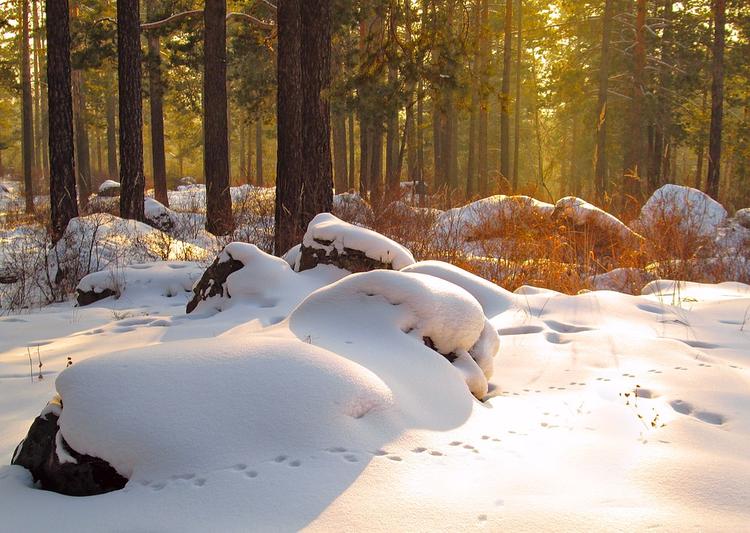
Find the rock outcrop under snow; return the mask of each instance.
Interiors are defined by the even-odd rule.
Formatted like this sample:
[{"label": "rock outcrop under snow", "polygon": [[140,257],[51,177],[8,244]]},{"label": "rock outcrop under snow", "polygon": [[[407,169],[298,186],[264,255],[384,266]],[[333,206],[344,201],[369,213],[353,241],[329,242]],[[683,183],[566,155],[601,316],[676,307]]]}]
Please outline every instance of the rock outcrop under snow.
[{"label": "rock outcrop under snow", "polygon": [[654,230],[658,232],[660,226],[669,225],[676,225],[678,230],[687,237],[712,237],[727,218],[727,211],[722,205],[703,192],[690,187],[672,184],[667,184],[655,191],[642,208],[636,223],[640,231],[649,236]]}]

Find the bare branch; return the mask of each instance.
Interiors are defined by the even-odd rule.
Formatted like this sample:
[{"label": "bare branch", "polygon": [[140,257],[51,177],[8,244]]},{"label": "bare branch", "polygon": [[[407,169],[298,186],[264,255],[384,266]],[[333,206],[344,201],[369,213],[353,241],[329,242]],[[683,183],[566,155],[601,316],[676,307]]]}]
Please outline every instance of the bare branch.
[{"label": "bare branch", "polygon": [[[191,19],[200,17],[204,14],[202,9],[179,12],[162,20],[140,24],[142,30],[150,30],[157,29],[178,21],[185,19]],[[227,20],[234,19],[240,19],[266,30],[271,30],[275,29],[275,24],[261,20],[251,15],[239,12],[229,12],[226,17]]]}]

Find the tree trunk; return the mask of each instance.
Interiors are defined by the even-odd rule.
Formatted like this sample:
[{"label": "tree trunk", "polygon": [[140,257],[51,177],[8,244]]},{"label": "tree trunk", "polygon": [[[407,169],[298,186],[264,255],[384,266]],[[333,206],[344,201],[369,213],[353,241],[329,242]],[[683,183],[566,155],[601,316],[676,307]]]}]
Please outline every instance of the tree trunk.
[{"label": "tree trunk", "polygon": [[247,173],[246,154],[246,125],[245,120],[241,119],[240,121],[239,134],[239,177],[247,183],[248,171]]},{"label": "tree trunk", "polygon": [[49,131],[50,171],[50,202],[52,237],[55,242],[62,236],[70,220],[78,215],[76,200],[76,187],[74,161],[70,50],[69,9],[67,0],[45,1],[46,15],[48,101],[50,126]]},{"label": "tree trunk", "polygon": [[706,184],[706,193],[718,201],[719,193],[721,157],[724,81],[725,18],[725,0],[713,0],[712,7],[714,22],[714,36],[712,70],[711,101],[711,118],[709,134],[708,163],[708,170]]},{"label": "tree trunk", "polygon": [[97,130],[96,139],[96,165],[97,163],[96,172],[96,183],[93,184],[96,189],[101,182],[101,178],[103,175],[103,168],[102,147],[102,143],[101,132]]},{"label": "tree trunk", "polygon": [[355,189],[355,153],[354,124],[355,120],[353,111],[348,114],[348,156],[349,160],[348,169],[348,189]]},{"label": "tree trunk", "polygon": [[79,207],[81,211],[85,211],[88,205],[88,201],[92,191],[90,152],[90,145],[87,127],[87,117],[85,98],[85,87],[82,70],[74,70],[72,74],[73,89],[74,123],[75,148]]},{"label": "tree trunk", "polygon": [[347,158],[346,121],[346,115],[343,109],[338,108],[333,110],[332,130],[333,146],[335,187],[336,193],[342,193],[348,191]]},{"label": "tree trunk", "polygon": [[522,0],[518,0],[518,5],[516,21],[517,31],[516,69],[515,105],[514,130],[514,146],[513,169],[513,178],[514,188],[518,185],[519,179],[520,130],[521,120],[521,71],[522,49]]},{"label": "tree trunk", "polygon": [[[500,98],[501,102],[500,133],[500,172],[503,177],[507,179],[511,177],[510,172],[510,132],[509,128],[510,100],[511,61],[512,49],[512,26],[513,0],[505,0],[504,43],[502,85]],[[513,182],[512,186],[514,193],[517,188],[517,182]]]},{"label": "tree trunk", "polygon": [[[167,181],[166,168],[164,130],[163,95],[164,90],[161,69],[160,42],[159,35],[151,31],[147,36],[148,51],[147,60],[149,87],[149,95],[152,167],[155,197],[157,201],[168,207]],[[155,4],[151,1],[146,2],[147,17],[148,21],[154,21],[156,15],[154,11]]]},{"label": "tree trunk", "polygon": [[109,179],[117,180],[119,175],[117,161],[116,130],[116,106],[114,82],[110,73],[107,77],[107,86],[105,98],[106,127],[107,143],[108,175]]},{"label": "tree trunk", "polygon": [[480,0],[480,20],[481,28],[479,49],[480,53],[480,96],[477,138],[477,153],[478,189],[481,196],[487,196],[488,192],[488,133],[489,111],[488,86],[489,47],[488,22],[488,0]]},{"label": "tree trunk", "polygon": [[206,185],[206,229],[216,235],[228,235],[233,229],[232,207],[230,194],[226,70],[226,0],[207,0],[204,9],[204,66],[203,89],[204,95],[203,112],[204,148],[204,173]]},{"label": "tree trunk", "polygon": [[33,173],[34,159],[34,143],[32,102],[29,39],[29,0],[21,0],[21,41],[20,46],[21,62],[22,116],[22,151],[25,200],[25,213],[32,213],[34,209]]},{"label": "tree trunk", "polygon": [[[699,143],[697,151],[697,160],[696,171],[694,181],[694,188],[701,190],[702,188],[702,182],[704,158],[705,146],[705,136],[702,131],[699,137]],[[701,109],[702,111],[701,116],[705,116],[707,101],[707,90],[704,88],[702,92],[702,105]]]},{"label": "tree trunk", "polygon": [[43,164],[42,120],[41,106],[42,94],[42,88],[40,66],[40,46],[39,25],[39,18],[37,8],[37,0],[32,0],[31,4],[32,12],[32,22],[33,62],[34,90],[34,107],[33,111],[34,119],[34,158],[36,166],[33,172],[36,177],[43,176],[45,169]]},{"label": "tree trunk", "polygon": [[255,149],[256,163],[256,183],[258,187],[264,187],[263,158],[263,123],[261,118],[259,117],[256,123],[255,139],[256,145]]},{"label": "tree trunk", "polygon": [[117,0],[118,84],[119,105],[120,173],[121,192],[120,199],[120,211],[123,218],[144,221],[144,195],[145,181],[143,167],[141,79],[140,18],[139,0]]},{"label": "tree trunk", "polygon": [[275,222],[275,254],[280,256],[295,245],[301,242],[305,228],[301,227],[300,213],[302,209],[301,200],[303,166],[302,161],[302,114],[301,33],[300,0],[279,0],[277,11],[277,26],[278,32],[277,55],[277,166]]},{"label": "tree trunk", "polygon": [[638,0],[636,6],[636,30],[634,48],[634,57],[629,115],[627,129],[625,133],[625,148],[623,168],[623,212],[628,213],[636,208],[641,193],[640,179],[645,173],[644,161],[645,145],[643,122],[644,100],[644,72],[646,59],[645,38],[646,0]]},{"label": "tree trunk", "polygon": [[613,14],[614,0],[605,0],[604,12],[602,22],[602,36],[599,75],[596,134],[596,146],[594,156],[594,165],[595,171],[594,182],[597,201],[602,203],[609,187],[607,173],[608,167],[606,147],[608,108],[608,86],[610,61],[609,56],[611,29]]}]

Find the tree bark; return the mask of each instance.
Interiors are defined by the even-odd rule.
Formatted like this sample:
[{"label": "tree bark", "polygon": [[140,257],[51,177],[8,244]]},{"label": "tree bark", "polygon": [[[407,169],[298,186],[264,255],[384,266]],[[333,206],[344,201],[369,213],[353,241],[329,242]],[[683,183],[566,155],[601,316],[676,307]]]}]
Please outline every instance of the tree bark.
[{"label": "tree bark", "polygon": [[518,0],[518,6],[516,19],[517,33],[516,68],[515,106],[514,127],[514,146],[513,169],[513,179],[514,187],[516,187],[519,181],[519,168],[521,109],[521,71],[522,49],[522,0]]},{"label": "tree bark", "polygon": [[711,118],[709,134],[708,163],[708,170],[706,182],[706,193],[718,201],[720,185],[720,176],[723,108],[724,76],[725,21],[725,0],[713,0],[712,7],[714,22],[714,36],[712,70],[711,101]]},{"label": "tree bark", "polygon": [[[157,33],[151,32],[147,37],[148,50],[147,55],[147,63],[149,86],[149,97],[151,141],[152,167],[155,199],[168,207],[168,202],[165,149],[164,128],[163,95],[164,89],[162,80],[160,46],[160,39]],[[147,18],[150,22],[155,16],[153,1],[146,1]]]},{"label": "tree bark", "polygon": [[[500,98],[501,102],[500,131],[500,172],[504,178],[508,179],[510,176],[510,132],[509,128],[510,100],[511,63],[512,47],[512,28],[513,0],[505,0],[504,43],[502,85]],[[513,192],[517,187],[517,182],[512,182]]]},{"label": "tree bark", "polygon": [[301,227],[302,155],[302,118],[301,25],[300,0],[279,0],[277,12],[278,38],[277,51],[277,165],[275,219],[275,254],[280,256],[292,247],[301,242],[305,228]]},{"label": "tree bark", "polygon": [[609,55],[614,0],[605,0],[604,12],[602,22],[602,36],[599,75],[596,133],[596,146],[594,154],[594,182],[597,201],[602,203],[609,187],[607,176],[608,165],[606,148],[608,108],[608,101],[607,103],[610,60]]},{"label": "tree bark", "polygon": [[81,211],[85,211],[88,205],[88,201],[92,191],[90,152],[90,145],[87,126],[87,115],[85,99],[85,86],[82,71],[77,69],[72,72],[74,117],[74,126],[75,148],[79,207]]},{"label": "tree bark", "polygon": [[116,106],[114,82],[111,73],[107,77],[107,86],[105,98],[106,129],[107,145],[108,177],[113,180],[117,180],[119,175],[117,161],[116,121],[115,117],[116,113]]},{"label": "tree bark", "polygon": [[644,72],[646,59],[645,38],[646,0],[637,0],[636,9],[636,21],[631,93],[629,115],[625,137],[625,147],[623,167],[623,210],[627,213],[636,208],[641,192],[640,178],[645,174],[644,159],[645,150],[643,121],[644,99]]},{"label": "tree bark", "polygon": [[30,58],[29,41],[29,0],[21,0],[21,41],[20,46],[21,62],[22,124],[22,151],[25,200],[25,213],[32,213],[34,209],[33,175],[34,155],[33,113],[32,106]]},{"label": "tree bark", "polygon": [[246,157],[246,125],[245,120],[241,119],[240,121],[239,132],[239,177],[247,183],[247,179],[249,174],[247,170]]},{"label": "tree bark", "polygon": [[261,118],[259,117],[256,123],[255,139],[256,143],[255,149],[256,163],[256,183],[258,187],[264,187],[263,158],[263,123]]},{"label": "tree bark", "polygon": [[477,156],[478,186],[479,194],[484,197],[488,195],[488,132],[489,112],[488,85],[489,47],[488,22],[488,0],[480,0],[480,20],[481,28],[479,49],[480,53],[480,95],[477,140]]},{"label": "tree bark", "polygon": [[203,112],[204,148],[204,173],[206,184],[206,229],[216,235],[228,235],[234,227],[230,192],[226,72],[226,0],[206,0],[204,12],[204,68],[203,89],[204,95]]},{"label": "tree bark", "polygon": [[141,79],[140,16],[139,0],[117,0],[118,85],[119,104],[120,174],[121,191],[120,200],[120,211],[122,218],[144,221],[144,195],[145,181],[143,167]]},{"label": "tree bark", "polygon": [[348,169],[348,189],[355,189],[355,142],[354,133],[355,129],[354,124],[355,120],[354,113],[350,112],[348,116],[348,156],[349,160]]},{"label": "tree bark", "polygon": [[70,220],[78,215],[76,200],[76,187],[74,161],[70,50],[69,9],[67,0],[45,1],[46,15],[48,102],[49,113],[50,201],[52,238],[55,242],[61,238]]},{"label": "tree bark", "polygon": [[33,72],[34,80],[34,138],[35,154],[34,158],[36,165],[33,173],[37,176],[43,176],[45,171],[45,166],[43,163],[43,155],[44,148],[42,138],[42,114],[41,110],[42,90],[40,62],[40,43],[41,39],[39,33],[39,17],[37,9],[37,0],[32,0],[31,4],[32,12]]},{"label": "tree bark", "polygon": [[336,193],[342,193],[348,191],[347,156],[346,119],[346,115],[343,109],[338,108],[332,111],[332,129],[334,165],[334,171],[335,187]]}]

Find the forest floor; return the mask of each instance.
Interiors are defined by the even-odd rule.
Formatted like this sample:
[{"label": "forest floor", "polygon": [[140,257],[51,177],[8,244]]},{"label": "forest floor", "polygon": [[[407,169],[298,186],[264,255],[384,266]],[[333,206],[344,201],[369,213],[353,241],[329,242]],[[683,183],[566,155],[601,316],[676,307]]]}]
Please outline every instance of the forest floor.
[{"label": "forest floor", "polygon": [[[228,285],[235,297],[209,300],[194,313],[185,313],[191,290],[215,252],[200,261],[138,261],[117,266],[118,295],[81,308],[68,300],[0,315],[0,453],[6,465],[34,419],[57,391],[64,402],[59,431],[76,451],[104,458],[129,480],[123,489],[97,496],[71,497],[37,489],[28,471],[19,466],[0,466],[3,529],[14,531],[143,531],[344,530],[418,531],[497,530],[741,530],[750,519],[750,286],[739,282],[705,283],[658,280],[643,283],[637,295],[597,289],[573,295],[523,284],[511,292],[456,267],[436,262],[417,263],[400,272],[374,272],[352,275],[326,264],[301,273],[258,250]],[[488,392],[479,401],[468,392],[463,368],[435,351],[458,353],[481,345],[485,320],[499,336],[500,347],[488,369]],[[424,346],[423,335],[428,334],[439,348]],[[152,231],[134,226],[141,236]]]}]

